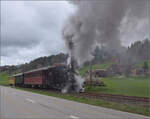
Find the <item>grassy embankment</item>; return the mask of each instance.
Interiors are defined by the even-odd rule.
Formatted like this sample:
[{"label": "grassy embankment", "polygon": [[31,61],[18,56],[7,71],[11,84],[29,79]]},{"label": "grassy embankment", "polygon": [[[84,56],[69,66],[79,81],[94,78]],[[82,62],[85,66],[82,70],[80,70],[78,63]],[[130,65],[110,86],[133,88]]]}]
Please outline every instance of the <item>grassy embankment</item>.
[{"label": "grassy embankment", "polygon": [[83,97],[79,97],[73,96],[70,94],[59,94],[51,92],[34,89],[22,88],[17,88],[15,89],[19,89],[31,92],[40,94],[50,96],[56,97],[69,100],[78,102],[92,105],[99,106],[107,108],[109,108],[117,110],[124,111],[128,112],[135,113],[143,115],[150,116],[149,108],[148,107],[138,106],[126,104],[117,103],[113,102],[106,101],[98,99],[94,99]]},{"label": "grassy embankment", "polygon": [[104,78],[102,79],[106,85],[106,87],[92,87],[90,88],[86,87],[86,91],[93,92],[102,93],[113,94],[117,94],[131,96],[148,97],[150,97],[150,77],[141,76],[139,77],[129,77],[129,78],[122,76],[124,77],[110,77]]},{"label": "grassy embankment", "polygon": [[0,74],[0,85],[7,86],[9,85],[9,79],[8,81],[9,75],[7,73],[3,72],[1,73]]}]

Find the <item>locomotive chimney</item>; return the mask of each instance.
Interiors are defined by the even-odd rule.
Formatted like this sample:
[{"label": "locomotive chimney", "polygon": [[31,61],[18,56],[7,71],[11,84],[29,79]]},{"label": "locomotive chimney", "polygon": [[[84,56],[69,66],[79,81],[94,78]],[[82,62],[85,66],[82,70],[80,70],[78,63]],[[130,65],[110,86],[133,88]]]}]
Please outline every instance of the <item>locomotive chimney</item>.
[{"label": "locomotive chimney", "polygon": [[70,73],[71,86],[71,90],[76,90],[73,88],[75,88],[74,84],[75,86],[75,74],[74,76],[75,72],[75,65],[74,67],[75,63],[73,52],[74,48],[74,43],[71,41],[73,40],[69,41],[69,44],[68,44],[70,51],[71,49],[70,56],[71,59],[70,64],[70,70],[71,68]]}]

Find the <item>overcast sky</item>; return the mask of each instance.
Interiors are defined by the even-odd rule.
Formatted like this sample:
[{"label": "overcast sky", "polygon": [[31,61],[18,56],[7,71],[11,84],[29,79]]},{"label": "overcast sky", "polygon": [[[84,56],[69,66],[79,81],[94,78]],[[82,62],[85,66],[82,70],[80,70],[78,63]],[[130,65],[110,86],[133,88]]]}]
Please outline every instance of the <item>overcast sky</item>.
[{"label": "overcast sky", "polygon": [[2,37],[1,38],[2,42],[1,47],[1,56],[2,62],[1,60],[1,65],[10,64],[18,64],[27,62],[41,56],[46,56],[59,53],[62,52],[66,52],[65,50],[65,46],[64,42],[61,37],[61,30],[66,18],[74,11],[73,6],[67,2],[63,1],[57,2],[52,1],[50,2],[24,2],[22,1],[12,2],[8,1],[10,2],[2,2],[1,21],[1,33]]},{"label": "overcast sky", "polygon": [[[74,12],[74,6],[69,3],[65,1],[53,1],[47,2],[49,1],[41,2],[28,2],[20,1],[12,2],[8,1],[6,2],[1,2],[1,57],[1,65],[10,65],[14,64],[14,65],[23,63],[28,62],[36,58],[43,56],[48,56],[53,54],[57,54],[61,52],[66,52],[66,50],[64,40],[62,40],[61,33],[62,28],[65,21],[68,17],[70,14]],[[148,20],[146,19],[142,19],[139,24],[137,24],[133,26],[129,24],[130,27],[123,29],[127,29],[122,31],[122,35],[123,37],[125,31],[127,35],[122,38],[123,44],[128,45],[131,43],[131,39],[133,39],[132,42],[141,39],[146,36],[147,32],[145,32],[148,28]],[[132,28],[136,26],[137,27],[136,29],[138,34],[133,34],[131,35]],[[125,27],[127,26],[122,26]]]}]

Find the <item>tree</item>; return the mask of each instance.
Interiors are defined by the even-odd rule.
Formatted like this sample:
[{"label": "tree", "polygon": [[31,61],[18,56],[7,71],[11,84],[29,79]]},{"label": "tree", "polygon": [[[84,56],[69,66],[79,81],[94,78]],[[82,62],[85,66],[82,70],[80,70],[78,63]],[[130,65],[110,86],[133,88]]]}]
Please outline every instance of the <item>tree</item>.
[{"label": "tree", "polygon": [[142,41],[137,41],[130,45],[132,46],[128,47],[126,55],[127,56],[127,60],[130,61],[130,64],[134,64],[144,60],[149,60],[150,58],[150,40],[148,39],[146,39]]},{"label": "tree", "polygon": [[127,65],[125,71],[125,76],[128,77],[130,76],[131,72],[131,65]]},{"label": "tree", "polygon": [[145,75],[147,75],[149,70],[149,67],[147,61],[145,61],[143,67]]}]

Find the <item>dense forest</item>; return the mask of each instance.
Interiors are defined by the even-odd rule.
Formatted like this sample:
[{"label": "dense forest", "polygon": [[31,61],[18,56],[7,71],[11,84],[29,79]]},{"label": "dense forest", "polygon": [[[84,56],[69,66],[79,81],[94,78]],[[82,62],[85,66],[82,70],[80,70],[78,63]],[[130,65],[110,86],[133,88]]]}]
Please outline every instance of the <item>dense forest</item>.
[{"label": "dense forest", "polygon": [[98,45],[93,53],[94,59],[93,58],[93,63],[101,63],[107,61],[118,61],[116,62],[127,64],[125,63],[131,64],[135,64],[142,61],[147,60],[149,60],[150,58],[150,40],[146,39],[142,41],[137,41],[132,44],[130,45],[132,46],[130,46],[126,48],[127,47],[123,47],[119,50],[121,51],[112,51],[106,50],[108,49],[104,46],[98,47]]}]

